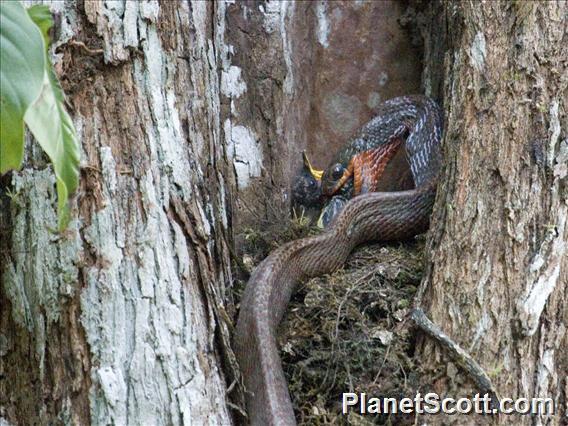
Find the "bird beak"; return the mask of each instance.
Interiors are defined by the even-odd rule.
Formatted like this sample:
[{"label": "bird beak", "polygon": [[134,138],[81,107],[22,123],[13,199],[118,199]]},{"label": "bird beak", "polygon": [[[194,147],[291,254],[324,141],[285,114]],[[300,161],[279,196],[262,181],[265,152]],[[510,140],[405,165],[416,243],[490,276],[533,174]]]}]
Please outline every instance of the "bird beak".
[{"label": "bird beak", "polygon": [[324,229],[325,227],[323,217],[323,212],[319,217],[317,221],[316,225],[318,229]]},{"label": "bird beak", "polygon": [[324,170],[318,170],[313,168],[309,160],[305,151],[302,152],[302,153],[304,164],[304,166],[308,169],[310,173],[316,180],[321,181]]},{"label": "bird beak", "polygon": [[317,221],[317,227],[321,229],[328,227],[335,219],[343,209],[346,204],[347,204],[348,200],[341,196],[333,196],[329,201],[323,208],[319,217]]}]

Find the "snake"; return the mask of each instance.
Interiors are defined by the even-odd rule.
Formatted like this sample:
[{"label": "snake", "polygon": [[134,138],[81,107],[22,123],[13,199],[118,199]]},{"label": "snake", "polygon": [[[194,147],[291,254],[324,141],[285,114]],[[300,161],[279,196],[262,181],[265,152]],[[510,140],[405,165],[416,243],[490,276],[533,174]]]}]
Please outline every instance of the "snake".
[{"label": "snake", "polygon": [[[240,303],[240,309],[234,336],[234,349],[244,382],[247,411],[251,425],[295,425],[296,421],[277,345],[276,331],[292,295],[298,284],[306,279],[331,272],[342,266],[350,253],[358,245],[372,241],[394,241],[408,239],[427,230],[435,199],[437,182],[442,160],[440,145],[443,121],[441,109],[431,98],[421,95],[409,95],[386,100],[377,109],[377,114],[351,138],[339,159],[335,159],[321,178],[327,181],[327,193],[333,193],[344,176],[353,157],[403,139],[414,182],[414,189],[390,192],[366,192],[362,190],[351,198],[326,229],[320,234],[288,242],[271,252],[255,269],[251,275]],[[343,168],[341,174],[336,172],[338,163]]]}]

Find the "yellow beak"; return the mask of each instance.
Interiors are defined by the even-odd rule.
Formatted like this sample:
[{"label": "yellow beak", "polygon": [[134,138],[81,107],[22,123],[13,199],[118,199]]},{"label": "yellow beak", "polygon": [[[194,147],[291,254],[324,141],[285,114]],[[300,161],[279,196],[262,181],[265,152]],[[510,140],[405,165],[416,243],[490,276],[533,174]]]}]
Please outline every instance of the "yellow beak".
[{"label": "yellow beak", "polygon": [[309,169],[310,173],[316,180],[321,181],[324,170],[317,170],[313,168],[307,156],[305,151],[302,152],[302,153],[304,164],[305,167]]},{"label": "yellow beak", "polygon": [[319,217],[316,224],[317,228],[322,229],[326,228],[325,227],[323,220],[324,214],[324,212],[322,212]]}]

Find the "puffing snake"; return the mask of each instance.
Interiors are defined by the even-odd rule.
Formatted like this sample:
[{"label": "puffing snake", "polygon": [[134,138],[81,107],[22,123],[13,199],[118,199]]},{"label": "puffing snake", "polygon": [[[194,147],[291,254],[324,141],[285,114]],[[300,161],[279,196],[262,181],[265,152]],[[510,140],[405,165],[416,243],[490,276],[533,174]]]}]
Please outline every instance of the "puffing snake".
[{"label": "puffing snake", "polygon": [[248,283],[242,301],[235,336],[235,350],[244,379],[248,412],[252,425],[296,425],[293,410],[279,355],[275,334],[293,292],[299,282],[308,278],[331,272],[341,266],[355,246],[368,241],[388,241],[405,239],[425,231],[428,227],[430,214],[434,203],[437,177],[441,160],[440,144],[442,128],[442,114],[436,103],[425,96],[405,96],[388,100],[379,107],[378,115],[365,125],[351,141],[351,145],[369,143],[377,138],[387,141],[389,134],[402,126],[407,126],[408,134],[405,144],[415,185],[415,189],[398,192],[372,192],[357,196],[350,200],[329,228],[322,234],[289,242],[272,252],[254,271]]}]

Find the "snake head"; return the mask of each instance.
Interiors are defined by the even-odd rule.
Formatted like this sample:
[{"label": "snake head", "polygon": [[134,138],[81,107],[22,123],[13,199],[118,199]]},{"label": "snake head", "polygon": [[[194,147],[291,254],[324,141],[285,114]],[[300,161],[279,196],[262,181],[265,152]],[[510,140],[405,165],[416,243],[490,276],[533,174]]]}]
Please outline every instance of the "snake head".
[{"label": "snake head", "polygon": [[325,170],[323,174],[321,183],[322,189],[322,194],[326,196],[332,196],[338,191],[341,186],[341,181],[347,168],[343,164],[339,163],[335,163]]}]

